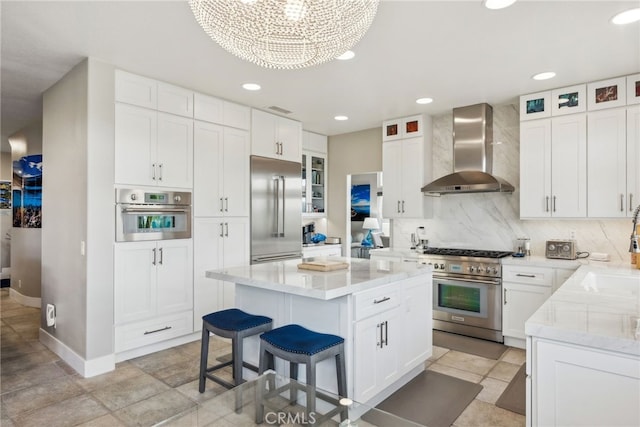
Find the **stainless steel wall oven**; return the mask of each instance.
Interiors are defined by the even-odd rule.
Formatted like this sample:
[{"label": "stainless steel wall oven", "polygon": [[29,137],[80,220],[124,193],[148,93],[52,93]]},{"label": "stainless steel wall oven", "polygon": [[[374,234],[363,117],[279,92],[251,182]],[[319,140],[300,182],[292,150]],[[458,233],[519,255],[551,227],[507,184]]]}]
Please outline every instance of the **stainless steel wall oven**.
[{"label": "stainless steel wall oven", "polygon": [[500,258],[511,254],[511,252],[434,248],[427,248],[419,258],[420,263],[433,265],[433,309],[434,329],[500,342],[504,341],[502,333],[502,287]]},{"label": "stainless steel wall oven", "polygon": [[116,241],[135,241],[180,239],[191,238],[192,229],[191,222],[191,192],[151,191],[136,189],[116,189],[116,202],[115,206],[116,224]]}]

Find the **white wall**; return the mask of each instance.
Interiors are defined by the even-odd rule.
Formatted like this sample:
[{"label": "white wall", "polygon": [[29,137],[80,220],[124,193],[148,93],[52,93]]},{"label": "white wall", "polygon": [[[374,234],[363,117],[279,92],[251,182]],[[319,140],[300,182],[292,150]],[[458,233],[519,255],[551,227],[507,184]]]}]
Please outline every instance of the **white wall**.
[{"label": "white wall", "polygon": [[56,304],[57,328],[46,327],[44,320],[41,327],[83,359],[90,360],[113,355],[113,239],[114,233],[113,208],[114,68],[89,58],[79,64],[57,83],[45,92],[43,99],[43,157],[47,159],[46,178],[43,183],[43,209],[46,213],[42,236],[43,306],[48,303]]}]

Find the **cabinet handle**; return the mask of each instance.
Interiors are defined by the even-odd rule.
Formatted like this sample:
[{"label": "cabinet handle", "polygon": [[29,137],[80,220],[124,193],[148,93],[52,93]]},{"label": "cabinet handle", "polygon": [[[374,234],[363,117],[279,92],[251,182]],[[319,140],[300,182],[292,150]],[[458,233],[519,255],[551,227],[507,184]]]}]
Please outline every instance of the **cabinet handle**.
[{"label": "cabinet handle", "polygon": [[390,297],[386,297],[386,296],[379,300],[376,300],[374,299],[373,303],[376,304],[382,303],[387,301],[390,300]]},{"label": "cabinet handle", "polygon": [[224,200],[225,202],[225,206],[224,211],[227,212],[228,212],[228,197],[225,197]]},{"label": "cabinet handle", "polygon": [[405,202],[403,199],[402,204],[402,213],[405,213]]},{"label": "cabinet handle", "polygon": [[398,199],[397,204],[397,213],[398,213],[402,212],[400,210],[400,202]]},{"label": "cabinet handle", "polygon": [[522,277],[533,278],[537,277],[535,275],[523,274],[518,273],[518,274],[515,275],[518,277]]},{"label": "cabinet handle", "polygon": [[548,212],[549,212],[549,196],[546,196],[545,199],[546,199],[545,202],[545,211]]},{"label": "cabinet handle", "polygon": [[622,194],[620,194],[620,211],[623,212],[624,210],[624,195]]},{"label": "cabinet handle", "polygon": [[506,305],[507,303],[507,290],[505,287],[503,290],[503,301],[504,299],[503,304]]},{"label": "cabinet handle", "polygon": [[163,177],[163,163],[160,163],[159,166],[159,176],[158,180],[161,181],[162,181]]},{"label": "cabinet handle", "polygon": [[382,324],[380,323],[376,325],[377,330],[379,330],[379,335],[378,333],[379,339],[377,343],[376,342],[376,347],[382,347]]},{"label": "cabinet handle", "polygon": [[220,223],[220,235],[218,236],[223,237],[224,237],[224,224],[222,223]]},{"label": "cabinet handle", "polygon": [[279,152],[279,143],[277,142],[275,142],[275,154],[277,155],[281,154]]},{"label": "cabinet handle", "polygon": [[159,265],[162,265],[163,263],[163,248],[159,248],[160,259],[159,260]]},{"label": "cabinet handle", "polygon": [[553,212],[556,212],[556,196],[553,196],[553,202],[552,206]]},{"label": "cabinet handle", "polygon": [[166,327],[150,331],[145,331],[144,334],[145,335],[151,334],[167,330],[172,329],[172,327],[170,326],[164,326]]},{"label": "cabinet handle", "polygon": [[225,237],[228,237],[229,235],[229,230],[228,223],[225,223]]},{"label": "cabinet handle", "polygon": [[280,154],[283,155],[284,153],[283,148],[283,144],[281,141],[280,146]]},{"label": "cabinet handle", "polygon": [[384,345],[388,345],[388,321],[385,321],[384,324],[384,338],[381,344],[381,348]]},{"label": "cabinet handle", "polygon": [[224,206],[223,202],[223,198],[221,196],[219,200],[220,202],[220,212],[223,212]]},{"label": "cabinet handle", "polygon": [[153,254],[153,258],[152,265],[156,265],[157,263],[156,252],[156,248],[153,248],[152,250]]},{"label": "cabinet handle", "polygon": [[152,165],[152,180],[156,180],[156,165],[154,162]]},{"label": "cabinet handle", "polygon": [[633,210],[633,194],[631,193],[629,193],[629,202],[628,207],[629,212],[632,212]]}]

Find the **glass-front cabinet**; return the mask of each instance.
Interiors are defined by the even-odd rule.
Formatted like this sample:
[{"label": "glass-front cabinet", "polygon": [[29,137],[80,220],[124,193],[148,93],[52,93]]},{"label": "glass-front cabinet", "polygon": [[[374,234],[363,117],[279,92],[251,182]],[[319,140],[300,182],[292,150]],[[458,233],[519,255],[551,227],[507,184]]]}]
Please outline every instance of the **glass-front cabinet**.
[{"label": "glass-front cabinet", "polygon": [[326,217],[327,201],[327,136],[316,134],[311,132],[303,131],[302,175],[302,190],[301,211],[304,216],[317,217]]},{"label": "glass-front cabinet", "polygon": [[326,167],[326,155],[306,153],[302,157],[302,214],[316,214],[325,215]]}]

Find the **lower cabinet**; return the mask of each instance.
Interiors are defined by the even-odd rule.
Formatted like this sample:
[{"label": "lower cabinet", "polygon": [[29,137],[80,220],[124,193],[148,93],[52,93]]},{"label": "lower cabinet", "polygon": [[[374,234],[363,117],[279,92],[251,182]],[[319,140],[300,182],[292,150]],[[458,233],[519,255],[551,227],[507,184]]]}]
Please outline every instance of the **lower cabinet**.
[{"label": "lower cabinet", "polygon": [[527,394],[530,398],[530,411],[527,415],[527,425],[554,426],[585,425],[614,426],[636,426],[640,425],[640,357],[532,337],[526,353],[531,353],[532,366]]},{"label": "lower cabinet", "polygon": [[116,244],[114,253],[115,303],[115,353],[193,332],[192,325],[185,329],[181,320],[184,316],[193,317],[192,239],[178,239],[149,242],[129,242]]},{"label": "lower cabinet", "polygon": [[362,402],[366,402],[413,369],[423,364],[432,353],[431,275],[411,278],[396,284],[354,294],[354,400]]}]

